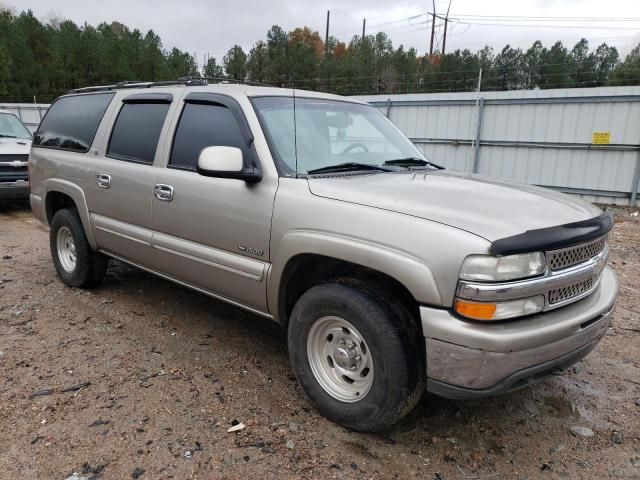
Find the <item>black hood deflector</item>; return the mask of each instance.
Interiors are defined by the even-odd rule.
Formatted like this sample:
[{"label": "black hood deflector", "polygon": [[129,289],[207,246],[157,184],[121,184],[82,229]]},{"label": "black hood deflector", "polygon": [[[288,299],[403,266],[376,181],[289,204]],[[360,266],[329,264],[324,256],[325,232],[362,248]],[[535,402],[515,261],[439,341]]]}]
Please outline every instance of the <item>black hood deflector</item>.
[{"label": "black hood deflector", "polygon": [[608,233],[613,226],[613,216],[609,211],[605,211],[600,216],[590,219],[562,225],[527,231],[521,234],[500,239],[493,242],[489,252],[494,255],[508,255],[527,252],[555,250],[594,240]]}]

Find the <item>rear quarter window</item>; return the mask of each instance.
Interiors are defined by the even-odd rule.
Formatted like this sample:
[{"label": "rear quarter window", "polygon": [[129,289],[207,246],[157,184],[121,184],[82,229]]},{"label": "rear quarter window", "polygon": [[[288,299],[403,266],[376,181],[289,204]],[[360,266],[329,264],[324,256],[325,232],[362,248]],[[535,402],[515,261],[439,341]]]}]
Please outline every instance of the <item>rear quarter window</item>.
[{"label": "rear quarter window", "polygon": [[101,93],[69,96],[58,99],[49,109],[41,123],[34,137],[33,146],[60,149],[79,152],[84,152],[88,151],[95,137],[99,125],[109,104],[115,93]]}]

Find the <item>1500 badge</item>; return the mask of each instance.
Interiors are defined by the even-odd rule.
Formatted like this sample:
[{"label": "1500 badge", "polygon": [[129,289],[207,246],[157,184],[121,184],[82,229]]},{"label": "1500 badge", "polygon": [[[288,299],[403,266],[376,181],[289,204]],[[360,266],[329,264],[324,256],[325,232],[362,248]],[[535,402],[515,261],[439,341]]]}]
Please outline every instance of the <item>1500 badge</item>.
[{"label": "1500 badge", "polygon": [[264,252],[262,249],[252,248],[254,247],[248,247],[242,244],[238,246],[238,250],[245,252],[255,255],[260,256],[262,256]]}]

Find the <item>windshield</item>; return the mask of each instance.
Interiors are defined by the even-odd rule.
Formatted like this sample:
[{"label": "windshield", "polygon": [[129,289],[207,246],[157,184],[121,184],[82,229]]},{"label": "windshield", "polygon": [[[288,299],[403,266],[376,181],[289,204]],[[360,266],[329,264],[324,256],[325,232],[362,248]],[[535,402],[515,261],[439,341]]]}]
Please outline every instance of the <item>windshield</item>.
[{"label": "windshield", "polygon": [[295,97],[295,130],[294,126],[294,97],[257,97],[253,101],[270,142],[273,153],[280,165],[288,174],[295,173],[306,174],[311,171],[343,164],[362,164],[372,166],[382,166],[386,161],[410,158],[425,159],[424,155],[383,115],[375,107],[348,102]]},{"label": "windshield", "polygon": [[24,125],[15,115],[6,113],[0,113],[0,138],[12,138],[31,139],[32,137],[30,132]]}]

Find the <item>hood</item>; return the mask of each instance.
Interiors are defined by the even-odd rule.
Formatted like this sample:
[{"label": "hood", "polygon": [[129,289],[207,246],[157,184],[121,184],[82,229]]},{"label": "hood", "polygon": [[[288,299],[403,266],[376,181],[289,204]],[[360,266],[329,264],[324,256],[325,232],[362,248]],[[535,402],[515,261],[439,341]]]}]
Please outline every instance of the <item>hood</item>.
[{"label": "hood", "polygon": [[478,235],[492,242],[499,239],[523,233],[528,230],[556,226],[592,218],[602,213],[599,209],[588,203],[548,189],[472,174],[443,170],[413,171],[337,177],[310,177],[308,181],[311,192],[318,196],[397,212],[449,225]]},{"label": "hood", "polygon": [[28,139],[6,138],[0,137],[0,155],[5,154],[29,154],[30,149],[32,140]]}]

